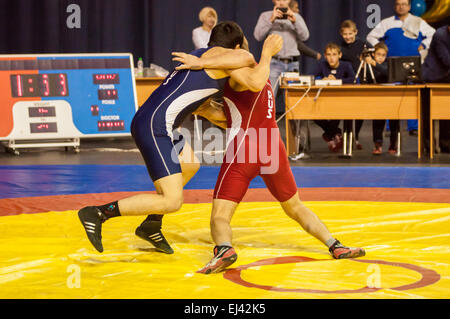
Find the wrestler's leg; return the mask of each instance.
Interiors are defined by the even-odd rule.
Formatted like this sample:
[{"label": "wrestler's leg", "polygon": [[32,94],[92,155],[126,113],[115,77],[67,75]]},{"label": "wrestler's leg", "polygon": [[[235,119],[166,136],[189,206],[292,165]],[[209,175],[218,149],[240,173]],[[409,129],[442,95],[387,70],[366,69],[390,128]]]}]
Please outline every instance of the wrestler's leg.
[{"label": "wrestler's leg", "polygon": [[188,143],[186,143],[179,157],[182,172],[164,177],[154,182],[157,194],[140,194],[127,198],[118,201],[120,214],[124,216],[141,215],[146,215],[150,213],[160,215],[175,212],[181,208],[183,201],[183,187],[196,173],[200,166],[199,161],[194,154],[192,149]]},{"label": "wrestler's leg", "polygon": [[313,212],[301,202],[298,194],[297,193],[288,200],[284,202],[280,203],[285,213],[291,218],[300,224],[304,230],[325,244],[331,239],[333,238],[331,234],[327,228],[317,215]]},{"label": "wrestler's leg", "polygon": [[213,206],[211,218],[211,234],[216,245],[214,248],[214,256],[209,263],[208,263],[201,269],[197,272],[205,274],[216,273],[223,271],[237,260],[237,255],[234,249],[231,245],[232,236],[232,232],[230,224],[232,217],[238,205],[238,202],[220,199],[213,199]]},{"label": "wrestler's leg", "polygon": [[210,222],[211,232],[212,238],[216,245],[223,245],[225,242],[231,245],[232,237],[232,232],[230,224],[231,220],[238,205],[238,203],[232,201],[220,199],[214,199],[213,202],[211,218]]}]

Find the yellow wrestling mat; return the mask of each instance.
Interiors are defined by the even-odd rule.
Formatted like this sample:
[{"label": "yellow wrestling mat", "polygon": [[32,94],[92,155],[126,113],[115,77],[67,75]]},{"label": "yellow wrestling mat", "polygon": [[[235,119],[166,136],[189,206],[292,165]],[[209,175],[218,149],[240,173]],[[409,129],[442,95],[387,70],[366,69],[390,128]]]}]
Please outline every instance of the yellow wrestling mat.
[{"label": "yellow wrestling mat", "polygon": [[366,256],[353,260],[333,260],[325,246],[305,232],[283,213],[278,203],[251,203],[240,204],[232,223],[234,234],[233,243],[238,255],[238,260],[227,273],[208,275],[194,273],[212,258],[213,245],[209,231],[209,217],[211,204],[184,204],[180,213],[165,216],[163,227],[164,233],[176,253],[169,255],[157,252],[147,243],[134,235],[134,230],[146,217],[121,217],[110,220],[103,225],[104,253],[97,253],[88,240],[75,211],[57,212],[0,217],[0,298],[116,298],[177,299],[338,298],[450,298],[450,204],[358,202],[305,202],[322,219],[334,236],[346,245],[366,248]]}]

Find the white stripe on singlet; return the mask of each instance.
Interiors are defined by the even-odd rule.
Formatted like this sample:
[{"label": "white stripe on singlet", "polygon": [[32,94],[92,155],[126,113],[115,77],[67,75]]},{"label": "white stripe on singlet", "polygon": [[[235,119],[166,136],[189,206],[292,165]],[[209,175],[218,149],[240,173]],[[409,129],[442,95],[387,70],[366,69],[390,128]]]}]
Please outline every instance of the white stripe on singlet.
[{"label": "white stripe on singlet", "polygon": [[168,134],[173,141],[173,125],[178,115],[188,106],[218,92],[220,90],[213,88],[207,88],[203,89],[191,91],[184,94],[175,99],[168,107],[166,113],[166,129]]},{"label": "white stripe on singlet", "polygon": [[152,137],[157,148],[159,154],[162,160],[168,174],[170,174],[170,172],[163,157],[159,147],[156,141],[156,139],[153,130],[153,125],[154,117],[159,108],[163,105],[166,100],[168,99],[183,85],[190,73],[190,70],[189,70],[180,85],[170,94],[160,103],[153,114],[151,118],[150,124],[150,128],[152,136]]}]

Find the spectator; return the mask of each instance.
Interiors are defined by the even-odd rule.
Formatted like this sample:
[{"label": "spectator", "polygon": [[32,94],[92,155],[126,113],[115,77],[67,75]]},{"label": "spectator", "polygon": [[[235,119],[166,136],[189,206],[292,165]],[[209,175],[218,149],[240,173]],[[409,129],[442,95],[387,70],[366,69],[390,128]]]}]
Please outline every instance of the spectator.
[{"label": "spectator", "polygon": [[450,26],[447,24],[437,30],[433,37],[428,54],[422,69],[422,77],[425,82],[450,83]]},{"label": "spectator", "polygon": [[[386,83],[388,79],[388,68],[387,64],[386,59],[388,52],[387,46],[384,43],[380,42],[375,45],[375,51],[372,56],[367,56],[365,60],[367,63],[373,67],[374,76],[377,83]],[[382,155],[383,132],[386,122],[385,120],[373,120],[372,126],[373,130],[373,134],[374,148],[372,154],[377,155]],[[395,155],[397,152],[397,140],[399,128],[399,120],[389,120],[391,132],[390,137],[390,145],[388,151],[390,154]]]},{"label": "spectator", "polygon": [[[351,63],[344,61],[340,61],[342,54],[340,47],[334,43],[328,43],[325,49],[324,55],[326,60],[319,63],[319,69],[316,74],[316,78],[327,80],[331,80],[342,79],[343,83],[353,83],[355,75]],[[317,120],[314,122],[324,130],[322,137],[327,143],[330,151],[337,152],[342,148],[342,139],[341,130],[338,128],[340,120]]]},{"label": "spectator", "polygon": [[[436,31],[431,42],[428,54],[422,69],[422,77],[425,82],[446,83],[450,83],[450,27],[448,23],[444,26],[443,26]],[[439,143],[442,152],[450,152],[450,120],[439,120]],[[429,111],[425,115],[424,124],[425,134],[429,135],[428,125],[429,121]],[[429,106],[424,108],[425,112],[429,110]],[[424,99],[427,102],[429,102],[429,97]],[[425,93],[429,95],[428,91]]]},{"label": "spectator", "polygon": [[[389,50],[388,56],[420,56],[426,54],[424,50],[429,48],[435,30],[422,19],[409,13],[411,9],[411,0],[395,0],[395,8],[394,6],[395,15],[381,21],[367,36],[367,41],[374,46],[380,41],[384,41]],[[417,135],[418,124],[417,120],[408,120],[408,130],[410,135]]]},{"label": "spectator", "polygon": [[[309,37],[309,31],[302,17],[298,14],[293,12],[289,7],[290,0],[273,0],[274,7],[273,10],[264,12],[260,15],[254,30],[254,36],[257,41],[263,41],[269,35],[273,33],[278,34],[283,38],[283,47],[279,53],[272,58],[269,80],[270,79],[275,97],[278,95],[279,83],[278,79],[282,72],[300,71],[298,58],[300,54],[297,45],[297,40],[306,41]],[[284,107],[284,103],[279,103],[281,112]]]},{"label": "spectator", "polygon": [[[364,41],[357,37],[358,32],[356,24],[351,20],[346,20],[341,24],[340,33],[342,38],[341,43],[342,57],[341,61],[346,61],[351,63],[355,74],[356,74],[361,63],[361,54],[365,48],[373,47],[366,41]],[[363,120],[355,120],[355,143],[356,149],[362,149],[362,146],[359,141],[359,133],[363,124]],[[344,120],[344,131],[349,132],[353,130],[353,120]]]},{"label": "spectator", "polygon": [[211,35],[211,31],[217,23],[218,19],[218,16],[215,10],[211,7],[204,7],[199,13],[199,19],[201,23],[202,21],[202,26],[195,28],[192,32],[192,38],[195,48],[195,49],[204,48],[208,47],[208,43]]},{"label": "spectator", "polygon": [[[297,42],[299,52],[305,56],[307,56],[317,60],[319,60],[322,58],[321,54],[308,46],[302,41],[299,38]],[[289,4],[289,8],[295,13],[300,14],[299,12],[299,8],[298,1],[294,0],[291,0]]]}]

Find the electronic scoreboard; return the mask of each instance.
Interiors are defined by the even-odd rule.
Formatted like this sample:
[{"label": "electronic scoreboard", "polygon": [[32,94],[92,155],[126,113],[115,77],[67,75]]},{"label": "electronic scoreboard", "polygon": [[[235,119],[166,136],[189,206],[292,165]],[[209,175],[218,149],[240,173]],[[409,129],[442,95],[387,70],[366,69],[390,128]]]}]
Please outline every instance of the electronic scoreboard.
[{"label": "electronic scoreboard", "polygon": [[23,147],[71,146],[78,150],[80,138],[97,137],[129,136],[131,121],[138,107],[137,103],[132,54],[62,54],[60,55],[0,55],[0,141],[6,142],[6,147],[14,150]]}]

